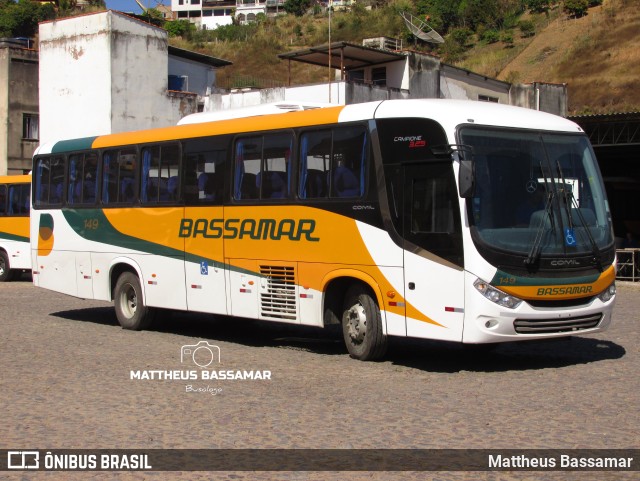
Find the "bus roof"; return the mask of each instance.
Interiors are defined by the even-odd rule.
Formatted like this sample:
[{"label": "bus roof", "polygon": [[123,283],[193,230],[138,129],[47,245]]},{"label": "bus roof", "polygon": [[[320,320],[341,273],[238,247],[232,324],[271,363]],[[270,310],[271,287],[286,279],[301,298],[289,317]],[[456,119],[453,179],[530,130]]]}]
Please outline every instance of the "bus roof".
[{"label": "bus roof", "polygon": [[236,111],[213,112],[188,116],[176,126],[65,140],[43,144],[36,150],[36,154],[60,153],[75,150],[85,150],[209,136],[322,125],[361,120],[406,117],[435,119],[451,134],[460,124],[469,124],[569,132],[583,132],[578,125],[559,116],[524,108],[479,101],[439,99],[402,99],[352,104],[345,106],[327,106],[316,103],[311,107],[312,103],[279,103],[253,107]]},{"label": "bus roof", "polygon": [[230,109],[207,112],[203,112],[187,115],[180,120],[176,125],[182,125],[199,123],[240,118],[300,111],[329,107],[335,107],[335,104],[312,102],[275,102],[234,109]]}]

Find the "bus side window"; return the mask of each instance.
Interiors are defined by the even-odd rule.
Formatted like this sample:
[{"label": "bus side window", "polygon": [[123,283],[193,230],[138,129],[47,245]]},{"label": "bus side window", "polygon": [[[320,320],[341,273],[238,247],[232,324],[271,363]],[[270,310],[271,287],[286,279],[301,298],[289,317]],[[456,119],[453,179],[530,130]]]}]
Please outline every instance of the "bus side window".
[{"label": "bus side window", "polygon": [[331,181],[331,197],[349,198],[362,197],[365,192],[366,170],[368,155],[368,145],[366,132],[364,128],[359,126],[351,126],[335,129],[333,135],[333,143]]},{"label": "bus side window", "polygon": [[261,189],[261,199],[281,199],[289,197],[291,188],[291,170],[290,166],[291,154],[293,146],[293,136],[288,133],[274,133],[263,136],[262,171],[258,176],[256,186]]},{"label": "bus side window", "polygon": [[62,203],[64,196],[65,162],[62,157],[41,157],[36,160],[34,173],[35,179],[34,205],[39,206],[58,205]]},{"label": "bus side window", "polygon": [[96,198],[97,176],[98,172],[97,167],[97,155],[93,152],[84,154],[74,154],[69,157],[68,190],[67,195],[67,202],[70,204],[91,204],[95,203]]},{"label": "bus side window", "polygon": [[6,215],[7,207],[7,186],[5,185],[0,185],[0,216]]},{"label": "bus side window", "polygon": [[51,168],[51,183],[49,200],[51,204],[61,204],[64,200],[65,163],[63,158],[52,158],[50,166]]},{"label": "bus side window", "polygon": [[155,146],[145,147],[142,151],[142,169],[140,195],[140,199],[142,203],[171,202],[177,202],[179,194],[180,148],[178,144],[163,144]]},{"label": "bus side window", "polygon": [[309,132],[301,135],[300,144],[300,165],[299,190],[298,194],[301,199],[315,199],[326,198],[328,194],[330,161],[331,155],[331,130],[327,130],[316,132]]},{"label": "bus side window", "polygon": [[7,213],[10,215],[28,215],[30,210],[29,201],[30,184],[17,184],[9,186],[8,191],[8,204]]},{"label": "bus side window", "polygon": [[135,148],[108,151],[103,154],[102,195],[102,203],[108,205],[112,204],[133,203],[136,196],[135,182],[136,176],[137,154]]},{"label": "bus side window", "polygon": [[262,153],[262,137],[253,137],[251,138],[245,138],[236,142],[235,148],[234,169],[234,198],[237,200],[243,200],[258,199],[259,195],[259,186],[256,184],[260,181],[259,177]]},{"label": "bus side window", "polygon": [[221,204],[224,198],[225,188],[226,167],[229,139],[224,137],[210,138],[192,139],[186,140],[183,144],[185,166],[183,170],[184,174],[184,197],[187,205],[210,204]]}]

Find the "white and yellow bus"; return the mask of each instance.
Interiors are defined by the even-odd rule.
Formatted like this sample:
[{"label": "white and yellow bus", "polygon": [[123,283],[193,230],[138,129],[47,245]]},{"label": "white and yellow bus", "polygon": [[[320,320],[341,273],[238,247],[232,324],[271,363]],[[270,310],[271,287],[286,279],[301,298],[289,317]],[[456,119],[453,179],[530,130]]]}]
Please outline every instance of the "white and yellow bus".
[{"label": "white and yellow bus", "polygon": [[114,301],[117,318],[125,329],[147,328],[158,309],[184,310],[315,326],[340,323],[350,356],[365,360],[381,358],[391,335],[479,344],[547,338],[602,331],[610,324],[615,294],[615,253],[610,214],[600,173],[589,140],[575,123],[542,112],[481,102],[434,100],[395,100],[199,123],[199,116],[173,127],[61,141],[41,146],[33,159],[32,259],[35,285],[79,297]]},{"label": "white and yellow bus", "polygon": [[31,262],[29,232],[29,219],[31,179],[30,175],[12,175],[8,176],[0,176],[0,282],[10,281],[16,272],[31,270]]}]

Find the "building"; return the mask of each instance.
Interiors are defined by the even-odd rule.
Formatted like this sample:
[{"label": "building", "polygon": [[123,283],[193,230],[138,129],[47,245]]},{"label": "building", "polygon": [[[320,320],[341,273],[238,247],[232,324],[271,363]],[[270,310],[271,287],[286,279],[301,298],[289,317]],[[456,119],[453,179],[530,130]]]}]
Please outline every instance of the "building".
[{"label": "building", "polygon": [[214,29],[220,26],[233,24],[234,16],[238,23],[243,24],[254,22],[260,14],[268,16],[273,16],[285,13],[283,8],[286,0],[171,0],[171,8],[174,13],[174,18],[181,20],[188,20],[196,25],[200,29]]},{"label": "building", "polygon": [[[335,79],[329,84],[295,86],[283,87],[268,89],[244,89],[240,91],[212,95],[209,110],[244,107],[267,102],[287,101],[292,102],[313,100],[319,102],[338,104],[349,104],[388,99],[439,98],[487,101],[537,109],[563,116],[567,115],[567,89],[565,84],[534,83],[530,84],[512,84],[446,64],[433,55],[407,50],[403,51],[372,47],[346,42],[334,42],[330,44],[317,46],[278,55],[280,59],[290,62],[296,61],[319,66],[330,66],[335,72]],[[380,46],[396,45],[400,43],[383,38],[364,40],[366,44]]]},{"label": "building", "polygon": [[0,39],[0,100],[0,175],[28,173],[31,169],[31,157],[39,142],[38,76],[38,52],[28,48],[28,43],[20,40],[12,39]]},{"label": "building", "polygon": [[42,142],[58,139],[72,138],[175,125],[179,119],[204,107],[205,99],[215,85],[215,69],[230,64],[230,62],[168,46],[167,31],[119,12],[107,11],[42,23],[39,30],[40,50],[40,136]]}]

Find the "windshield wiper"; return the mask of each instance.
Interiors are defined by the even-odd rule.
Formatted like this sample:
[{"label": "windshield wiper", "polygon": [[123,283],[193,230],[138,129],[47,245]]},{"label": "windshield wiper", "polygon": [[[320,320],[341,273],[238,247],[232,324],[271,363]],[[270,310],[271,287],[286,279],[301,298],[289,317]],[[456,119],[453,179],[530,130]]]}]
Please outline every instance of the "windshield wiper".
[{"label": "windshield wiper", "polygon": [[589,241],[594,258],[594,262],[601,273],[603,269],[601,258],[601,252],[591,233],[590,229],[581,211],[573,194],[573,192],[567,189],[567,185],[559,160],[556,160],[557,167],[561,182],[563,183],[564,200],[567,212],[569,228],[573,229],[572,220],[572,207],[575,207],[575,211],[582,227],[586,233]]},{"label": "windshield wiper", "polygon": [[[552,210],[552,202],[555,194],[553,188],[551,190],[546,187],[547,199],[544,208],[544,213],[540,219],[535,238],[530,251],[524,262],[526,266],[531,266],[537,262],[541,252],[542,241],[545,230],[546,218],[549,217],[551,229],[554,229],[554,220]],[[547,183],[545,180],[545,187]]]},{"label": "windshield wiper", "polygon": [[549,186],[549,181],[552,175],[549,175],[549,180],[545,174],[542,159],[538,159],[539,163],[540,173],[544,182],[545,193],[547,198],[544,207],[544,213],[540,218],[540,222],[537,228],[535,238],[528,255],[524,262],[525,266],[531,266],[538,262],[541,252],[542,242],[545,230],[546,218],[549,217],[550,223],[550,227],[554,229],[554,218],[552,210],[552,203],[555,193],[553,183]]}]

